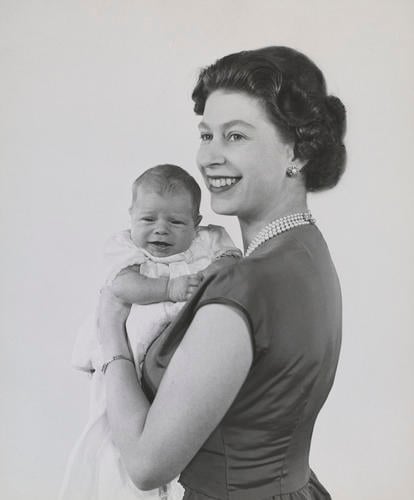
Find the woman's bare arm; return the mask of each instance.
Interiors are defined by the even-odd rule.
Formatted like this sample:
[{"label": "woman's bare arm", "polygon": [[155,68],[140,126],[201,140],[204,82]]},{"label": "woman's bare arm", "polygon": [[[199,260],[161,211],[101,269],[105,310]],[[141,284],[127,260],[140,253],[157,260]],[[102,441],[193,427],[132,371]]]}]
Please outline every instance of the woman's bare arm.
[{"label": "woman's bare arm", "polygon": [[[153,404],[149,405],[138,382],[135,371],[131,363],[121,361],[110,364],[105,377],[109,420],[114,440],[121,453],[122,458],[133,481],[141,489],[151,489],[166,483],[175,477],[183,470],[224,416],[241,387],[251,366],[253,353],[249,329],[244,316],[236,309],[220,304],[212,304],[203,307],[198,311],[183,340],[174,355],[165,373]],[[104,351],[108,358],[115,354],[128,354],[128,349],[119,326],[108,321],[103,327]]]}]

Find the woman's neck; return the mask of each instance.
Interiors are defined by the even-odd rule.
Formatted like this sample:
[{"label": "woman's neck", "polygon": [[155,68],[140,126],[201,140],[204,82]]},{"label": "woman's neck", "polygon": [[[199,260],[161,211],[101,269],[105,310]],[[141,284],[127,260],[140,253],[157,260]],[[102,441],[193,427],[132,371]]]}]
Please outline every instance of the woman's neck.
[{"label": "woman's neck", "polygon": [[252,218],[239,217],[239,221],[244,249],[245,252],[249,244],[258,233],[269,223],[282,217],[292,214],[307,211],[306,195],[299,199],[293,200],[289,203],[285,203],[268,208],[270,209],[264,214],[259,214]]}]

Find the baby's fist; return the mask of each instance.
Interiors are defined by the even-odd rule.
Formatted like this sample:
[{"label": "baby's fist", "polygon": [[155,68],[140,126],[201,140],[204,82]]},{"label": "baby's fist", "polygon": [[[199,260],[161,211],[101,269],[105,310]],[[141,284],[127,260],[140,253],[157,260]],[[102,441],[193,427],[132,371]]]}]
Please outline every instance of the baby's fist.
[{"label": "baby's fist", "polygon": [[169,280],[167,288],[167,293],[169,300],[175,302],[179,302],[188,300],[198,287],[202,280],[198,274],[191,274],[174,278]]}]

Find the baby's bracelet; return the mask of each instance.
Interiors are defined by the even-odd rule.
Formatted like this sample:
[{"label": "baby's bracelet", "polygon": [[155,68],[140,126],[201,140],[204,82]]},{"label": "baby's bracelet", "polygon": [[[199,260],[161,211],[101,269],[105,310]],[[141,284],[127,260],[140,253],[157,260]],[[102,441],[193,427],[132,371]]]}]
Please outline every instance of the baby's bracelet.
[{"label": "baby's bracelet", "polygon": [[113,362],[119,360],[125,360],[130,362],[134,364],[135,366],[133,359],[129,358],[128,357],[121,354],[113,356],[109,361],[108,361],[103,364],[101,368],[102,373],[105,374],[106,371],[109,365]]}]

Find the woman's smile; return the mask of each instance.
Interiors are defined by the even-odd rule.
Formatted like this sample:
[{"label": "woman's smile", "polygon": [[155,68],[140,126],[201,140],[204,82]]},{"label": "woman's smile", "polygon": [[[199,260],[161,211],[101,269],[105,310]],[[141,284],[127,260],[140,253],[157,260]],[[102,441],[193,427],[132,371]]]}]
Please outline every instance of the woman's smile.
[{"label": "woman's smile", "polygon": [[230,189],[241,180],[241,177],[221,176],[206,176],[207,186],[210,191],[216,193],[226,191]]}]

